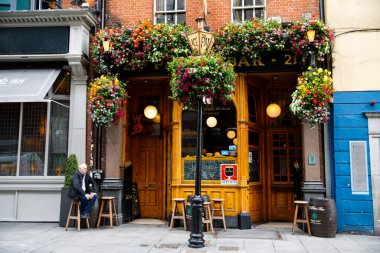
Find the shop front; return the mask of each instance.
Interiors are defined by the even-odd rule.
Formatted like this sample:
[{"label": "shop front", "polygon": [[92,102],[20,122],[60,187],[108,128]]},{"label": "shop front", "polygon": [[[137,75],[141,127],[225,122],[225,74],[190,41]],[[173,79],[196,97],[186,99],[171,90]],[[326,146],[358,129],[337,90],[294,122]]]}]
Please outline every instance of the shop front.
[{"label": "shop front", "polygon": [[0,45],[0,201],[2,205],[0,212],[0,221],[59,221],[60,194],[63,183],[66,161],[68,154],[76,154],[79,162],[85,162],[86,132],[86,109],[85,96],[87,76],[85,54],[88,55],[89,30],[95,25],[96,21],[87,11],[63,11],[55,10],[50,12],[34,11],[23,13],[2,13],[0,20],[0,32],[3,36]]}]

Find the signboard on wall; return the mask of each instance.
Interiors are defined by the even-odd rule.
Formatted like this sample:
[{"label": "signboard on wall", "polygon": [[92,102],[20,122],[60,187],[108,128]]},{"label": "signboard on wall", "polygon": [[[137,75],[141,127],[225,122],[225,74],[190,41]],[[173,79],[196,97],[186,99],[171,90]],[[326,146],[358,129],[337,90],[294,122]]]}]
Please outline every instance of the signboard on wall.
[{"label": "signboard on wall", "polygon": [[238,165],[236,164],[222,164],[220,165],[220,169],[221,177],[220,175],[221,180],[221,184],[238,184],[237,175],[238,173],[238,169],[237,171]]}]

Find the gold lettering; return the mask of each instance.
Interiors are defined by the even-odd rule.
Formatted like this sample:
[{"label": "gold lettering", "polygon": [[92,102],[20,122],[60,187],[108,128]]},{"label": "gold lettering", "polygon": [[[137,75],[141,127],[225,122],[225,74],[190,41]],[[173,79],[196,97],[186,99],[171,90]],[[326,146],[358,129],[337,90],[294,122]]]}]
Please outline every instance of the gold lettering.
[{"label": "gold lettering", "polygon": [[284,55],[285,59],[285,65],[292,65],[292,58],[290,54],[286,54]]},{"label": "gold lettering", "polygon": [[242,65],[246,65],[244,66],[248,67],[252,65],[249,63],[245,57],[241,57],[240,62],[239,60],[238,66],[241,67]]},{"label": "gold lettering", "polygon": [[256,57],[253,61],[253,65],[256,66],[264,66],[266,65],[262,63],[262,57],[260,56],[258,57]]},{"label": "gold lettering", "polygon": [[234,57],[228,57],[227,60],[235,67],[237,64],[236,58]]}]

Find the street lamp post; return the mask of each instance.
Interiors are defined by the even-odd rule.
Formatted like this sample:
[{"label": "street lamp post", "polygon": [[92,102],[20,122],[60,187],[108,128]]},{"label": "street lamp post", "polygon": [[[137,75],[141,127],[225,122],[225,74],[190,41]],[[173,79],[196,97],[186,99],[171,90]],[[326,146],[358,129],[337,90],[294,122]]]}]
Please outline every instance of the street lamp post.
[{"label": "street lamp post", "polygon": [[[192,248],[200,248],[205,247],[204,243],[203,232],[202,219],[203,203],[204,201],[201,196],[201,162],[202,140],[202,117],[203,103],[202,99],[198,99],[197,104],[197,141],[196,160],[195,183],[195,195],[191,202],[192,223],[190,237],[188,246]],[[187,37],[193,52],[197,52],[198,55],[200,55],[206,51],[212,46],[213,40],[213,36],[211,33],[204,31],[204,25],[205,19],[201,17],[196,19],[198,26],[198,31],[188,35]]]}]

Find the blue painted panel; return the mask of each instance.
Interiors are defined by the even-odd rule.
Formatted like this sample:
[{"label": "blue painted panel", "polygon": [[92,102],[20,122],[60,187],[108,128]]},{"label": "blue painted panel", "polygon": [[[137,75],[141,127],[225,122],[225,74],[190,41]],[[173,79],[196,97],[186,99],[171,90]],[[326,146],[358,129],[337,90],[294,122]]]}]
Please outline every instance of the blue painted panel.
[{"label": "blue painted panel", "polygon": [[335,163],[337,164],[346,163],[350,163],[350,159],[349,152],[335,152]]},{"label": "blue painted panel", "polygon": [[334,145],[334,151],[338,151],[343,152],[341,151],[349,152],[349,141],[347,140],[335,140]]},{"label": "blue painted panel", "polygon": [[364,128],[368,128],[368,121],[366,117],[361,114],[359,115],[360,114],[356,115],[334,115],[335,128],[336,127],[345,127],[360,128],[360,127]]},{"label": "blue painted panel", "polygon": [[349,163],[346,163],[342,164],[336,164],[335,167],[335,175],[337,176],[341,175],[339,176],[350,176],[350,165]]},{"label": "blue painted panel", "polygon": [[351,200],[368,201],[372,201],[371,188],[369,188],[369,193],[364,195],[365,194],[352,194],[351,187],[343,188],[337,188],[337,202],[339,196],[339,201],[346,200]]},{"label": "blue painted panel", "polygon": [[335,92],[334,95],[334,104],[337,103],[357,103],[368,104],[373,100],[377,101],[376,105],[378,105],[380,101],[380,92],[378,91],[354,91],[356,92],[350,91],[352,92]]},{"label": "blue painted panel", "polygon": [[362,115],[363,118],[366,118],[363,112],[376,112],[380,110],[380,106],[374,105],[376,106],[372,106],[368,103],[369,104],[344,104],[334,103],[334,114],[335,116],[340,115]]},{"label": "blue painted panel", "polygon": [[351,187],[351,177],[350,175],[344,176],[338,176],[337,174],[336,179],[336,187]]},{"label": "blue painted panel", "polygon": [[373,208],[372,201],[358,201],[342,200],[342,212],[345,213],[351,212],[352,213],[371,213],[373,212]]},{"label": "blue painted panel", "polygon": [[371,235],[375,234],[374,233],[374,227],[372,226],[353,226],[345,225],[347,226],[338,227],[338,231],[339,233],[344,232],[350,232],[363,233]]},{"label": "blue painted panel", "polygon": [[360,140],[368,140],[368,128],[357,128],[353,129],[348,127],[344,128],[335,128],[334,131],[334,138],[337,139],[341,139]]},{"label": "blue painted panel", "polygon": [[344,224],[347,225],[352,225],[369,226],[373,226],[373,214],[371,213],[344,213]]}]

